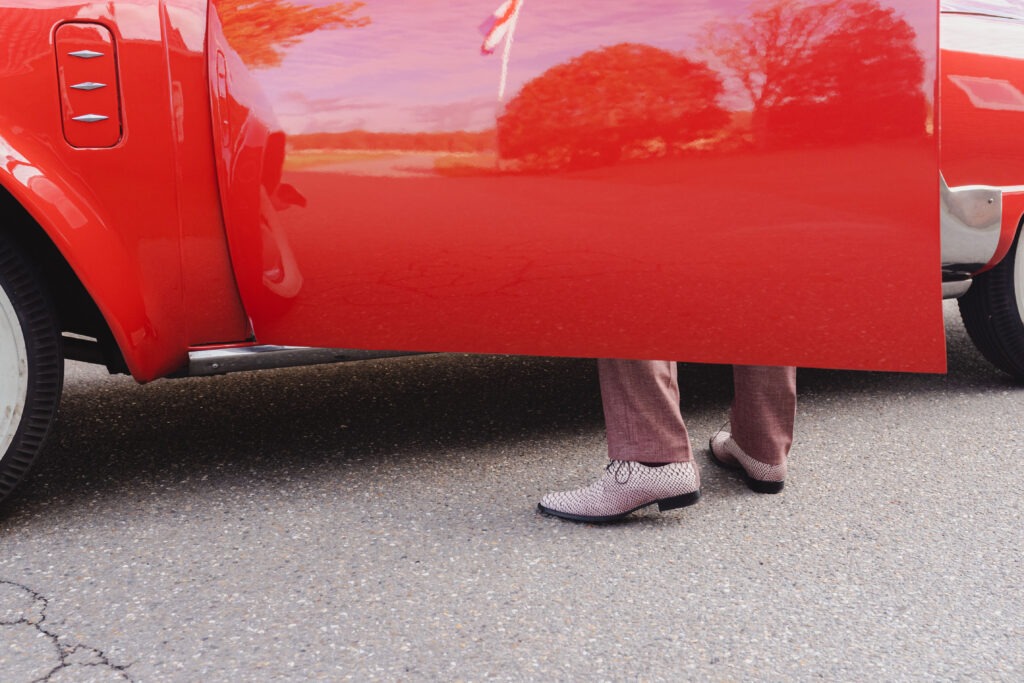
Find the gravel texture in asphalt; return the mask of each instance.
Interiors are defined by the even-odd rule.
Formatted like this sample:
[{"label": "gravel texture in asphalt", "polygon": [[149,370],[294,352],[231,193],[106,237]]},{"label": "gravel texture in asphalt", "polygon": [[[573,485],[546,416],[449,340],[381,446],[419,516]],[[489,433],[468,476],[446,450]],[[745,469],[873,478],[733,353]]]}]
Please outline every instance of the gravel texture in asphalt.
[{"label": "gravel texture in asphalt", "polygon": [[536,513],[536,501],[546,491],[583,485],[601,473],[605,447],[595,365],[587,360],[444,355],[138,384],[90,366],[69,363],[65,398],[53,437],[32,475],[0,512],[0,677],[3,681],[540,680],[1006,680],[1024,680],[1024,427],[1024,389],[987,365],[969,344],[950,303],[946,307],[950,370],[947,376],[801,370],[797,436],[785,491],[777,496],[752,494],[734,474],[709,465],[706,439],[725,421],[731,392],[729,367],[682,365],[682,404],[703,476],[703,500],[696,506],[662,514],[650,509],[612,526],[564,522]]}]

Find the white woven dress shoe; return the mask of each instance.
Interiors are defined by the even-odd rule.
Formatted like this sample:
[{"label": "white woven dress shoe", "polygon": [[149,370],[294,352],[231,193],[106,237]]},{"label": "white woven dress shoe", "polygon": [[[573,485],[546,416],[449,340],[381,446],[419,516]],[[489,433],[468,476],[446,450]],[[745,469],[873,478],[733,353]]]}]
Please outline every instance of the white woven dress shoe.
[{"label": "white woven dress shoe", "polygon": [[759,493],[779,493],[783,488],[786,475],[786,464],[770,465],[757,460],[745,453],[728,431],[721,430],[710,439],[709,448],[712,462],[724,468],[741,471],[748,486],[752,490]]},{"label": "white woven dress shoe", "polygon": [[693,462],[671,463],[653,468],[636,462],[612,460],[606,467],[604,475],[590,486],[574,490],[546,494],[537,507],[543,513],[571,520],[596,523],[616,521],[639,509],[657,503],[661,512],[694,504],[700,497],[699,472]]}]

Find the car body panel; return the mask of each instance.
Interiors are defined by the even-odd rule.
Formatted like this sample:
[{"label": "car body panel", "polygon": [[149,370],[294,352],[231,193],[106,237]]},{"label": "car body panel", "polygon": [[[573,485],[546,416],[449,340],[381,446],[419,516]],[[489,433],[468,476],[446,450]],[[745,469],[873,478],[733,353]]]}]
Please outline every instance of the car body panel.
[{"label": "car body panel", "polygon": [[[1024,112],[1024,23],[1019,19],[964,13],[968,11],[1011,14],[1012,7],[976,2],[943,3],[946,8],[962,10],[943,14],[941,24],[942,59],[941,63],[942,141],[941,165],[945,179],[951,185],[987,185],[1004,189],[1004,221],[998,248],[985,268],[990,268],[1002,260],[1011,246],[1024,212],[1024,164],[1024,139],[1019,133]],[[1024,9],[1017,8],[1017,17],[1024,16]]]},{"label": "car body panel", "polygon": [[[210,70],[222,197],[235,272],[257,339],[267,344],[641,358],[939,372],[945,364],[939,265],[939,153],[935,125],[938,4],[919,0],[774,2],[753,6],[740,1],[522,4],[511,45],[482,56],[477,26],[491,8],[479,2],[359,3],[343,16],[327,17],[322,3],[305,4],[311,24],[301,37],[256,31],[268,4],[213,1]],[[773,7],[792,32],[774,40],[775,60],[762,72],[746,58],[749,38]]]},{"label": "car body panel", "polygon": [[[164,2],[81,2],[0,0],[0,40],[6,47],[0,59],[0,99],[5,105],[0,116],[0,182],[46,231],[103,313],[133,375],[143,381],[165,376],[185,364],[190,344],[245,339],[250,333],[234,283],[226,247],[217,193],[204,52],[206,0],[168,0]],[[65,94],[53,38],[67,24],[104,26],[116,43],[118,96],[124,124],[119,140],[109,148],[73,148],[62,132],[61,97]],[[98,96],[109,97],[110,89],[95,91]]]}]

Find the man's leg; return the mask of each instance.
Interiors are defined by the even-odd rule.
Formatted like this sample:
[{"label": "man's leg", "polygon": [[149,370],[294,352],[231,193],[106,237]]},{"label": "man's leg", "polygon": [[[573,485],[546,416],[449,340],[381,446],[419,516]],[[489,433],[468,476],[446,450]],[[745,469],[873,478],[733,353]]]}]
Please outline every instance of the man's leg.
[{"label": "man's leg", "polygon": [[792,444],[796,410],[796,367],[746,366],[733,366],[734,396],[730,417],[731,430],[734,439],[747,454],[760,461],[770,465],[784,464]]},{"label": "man's leg", "polygon": [[748,484],[755,492],[774,493],[782,490],[786,472],[786,459],[793,440],[796,405],[796,369],[792,367],[750,366],[734,366],[734,399],[730,416],[730,432],[723,431],[713,437],[710,444],[712,460],[727,467],[743,469]]},{"label": "man's leg", "polygon": [[638,461],[648,464],[692,461],[692,456],[688,434],[679,409],[679,393],[676,362],[666,361],[638,361],[603,359],[598,361],[599,378],[606,425],[609,458],[613,460]]}]

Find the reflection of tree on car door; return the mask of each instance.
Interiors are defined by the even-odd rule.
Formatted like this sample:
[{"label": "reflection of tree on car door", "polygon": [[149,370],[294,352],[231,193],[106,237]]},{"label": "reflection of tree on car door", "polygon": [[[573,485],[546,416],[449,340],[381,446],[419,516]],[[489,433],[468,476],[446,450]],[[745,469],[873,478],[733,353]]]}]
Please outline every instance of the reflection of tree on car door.
[{"label": "reflection of tree on car door", "polygon": [[[924,61],[915,42],[917,37],[911,25],[890,8],[874,0],[834,0],[812,3],[801,0],[766,0],[756,4],[747,16],[709,23],[701,50],[737,83],[749,102],[752,136],[760,146],[844,142],[867,136],[889,138],[919,134],[927,120],[927,99],[924,89]],[[805,125],[810,121],[827,122],[827,125]]]},{"label": "reflection of tree on car door", "polygon": [[928,108],[924,85],[924,60],[916,48],[914,29],[891,9],[874,0],[833,0],[811,3],[800,0],[766,0],[741,17],[707,23],[699,47],[689,55],[635,42],[594,49],[550,68],[526,84],[506,106],[497,125],[499,152],[506,170],[555,170],[669,156],[714,147],[752,144],[762,148],[854,141],[867,137],[887,139],[919,135],[927,126]]},{"label": "reflection of tree on car door", "polygon": [[717,102],[723,91],[722,79],[705,65],[669,51],[642,44],[623,43],[585,53],[563,64],[556,65],[526,84],[508,104],[497,125],[501,159],[517,161],[515,168],[550,170],[611,163],[621,160],[664,156],[699,140],[716,135],[729,121],[729,115]]},{"label": "reflection of tree on car door", "polygon": [[366,4],[362,2],[337,2],[324,6],[292,3],[286,0],[213,0],[224,25],[224,36],[249,68],[263,68],[280,66],[286,49],[295,45],[306,35],[322,29],[363,27],[371,23],[371,18],[360,12]]}]

